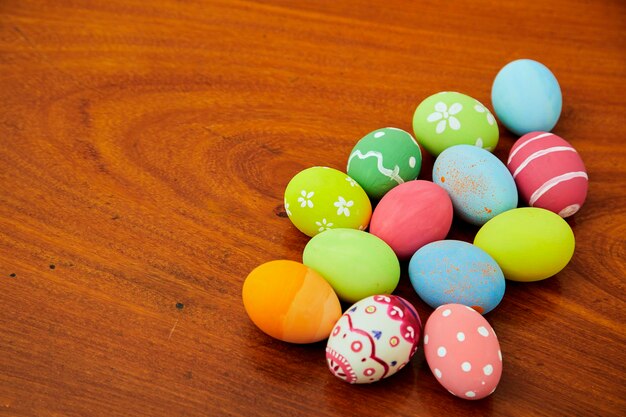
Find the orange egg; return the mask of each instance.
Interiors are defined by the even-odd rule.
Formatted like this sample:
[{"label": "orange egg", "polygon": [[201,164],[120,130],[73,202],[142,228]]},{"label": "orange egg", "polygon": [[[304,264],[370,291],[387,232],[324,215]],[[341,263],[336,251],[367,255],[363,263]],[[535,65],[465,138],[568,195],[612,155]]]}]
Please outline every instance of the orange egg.
[{"label": "orange egg", "polygon": [[321,275],[301,263],[285,260],[277,260],[260,265],[249,274],[244,283],[242,294],[244,306],[251,320],[263,331],[269,335],[283,341],[295,343],[313,343],[327,338],[335,323],[340,317],[342,313],[338,298],[332,288]]}]

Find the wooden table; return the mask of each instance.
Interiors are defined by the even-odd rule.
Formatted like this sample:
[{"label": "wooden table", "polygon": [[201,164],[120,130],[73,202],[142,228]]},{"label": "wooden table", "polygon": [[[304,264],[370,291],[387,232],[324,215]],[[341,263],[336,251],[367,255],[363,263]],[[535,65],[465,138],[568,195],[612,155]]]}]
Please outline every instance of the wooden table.
[{"label": "wooden table", "polygon": [[[626,225],[626,101],[626,4],[622,1],[467,2],[347,1],[181,1],[171,0],[45,1],[3,0],[0,11],[0,416],[315,416],[578,415],[595,416],[626,415],[625,248]],[[333,377],[325,365],[324,342],[305,346],[282,343],[263,334],[247,318],[240,296],[243,279],[255,266],[273,259],[299,260],[307,238],[292,226],[281,205],[285,185],[297,171],[318,164],[344,169],[350,150],[359,138],[378,127],[395,126],[410,131],[413,110],[422,99],[440,90],[462,91],[489,105],[492,79],[504,63],[526,56],[548,65],[560,80],[564,98],[563,114],[554,132],[571,141],[585,161],[591,182],[586,206],[570,221],[578,241],[575,255],[568,267],[552,279],[530,284],[508,283],[504,301],[487,317],[500,337],[505,369],[496,394],[478,403],[455,399],[436,383],[420,349],[410,366],[390,379],[368,386],[350,386]],[[405,266],[397,293],[415,304],[424,321],[431,310],[411,289]],[[503,159],[516,138],[502,128],[497,155]],[[471,240],[477,229],[457,222],[450,237]],[[421,178],[429,179],[433,159],[425,159]]]}]

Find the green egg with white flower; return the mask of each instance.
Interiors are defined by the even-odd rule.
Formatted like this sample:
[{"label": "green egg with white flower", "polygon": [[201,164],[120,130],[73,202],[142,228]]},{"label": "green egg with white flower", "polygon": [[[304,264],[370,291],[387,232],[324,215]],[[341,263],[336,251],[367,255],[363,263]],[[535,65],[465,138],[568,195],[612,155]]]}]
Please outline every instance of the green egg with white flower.
[{"label": "green egg with white flower", "polygon": [[462,144],[475,145],[491,152],[495,149],[499,138],[499,130],[495,119],[489,109],[477,100],[467,95],[456,92],[440,92],[427,98],[420,103],[416,109],[413,118],[413,127],[416,139],[431,155],[437,156],[449,147]]},{"label": "green egg with white flower", "polygon": [[347,167],[347,173],[361,185],[370,198],[379,199],[392,188],[405,182],[416,179],[420,172],[422,160],[421,151],[415,139],[407,131],[390,127],[375,130],[360,139],[353,149],[349,157]]},{"label": "green egg with white flower", "polygon": [[302,232],[311,237],[329,229],[346,228],[363,230],[368,226],[372,211],[370,200],[361,186],[353,179],[341,171],[326,167],[313,167],[301,171],[292,178],[285,189],[284,202],[285,211],[293,224]]}]

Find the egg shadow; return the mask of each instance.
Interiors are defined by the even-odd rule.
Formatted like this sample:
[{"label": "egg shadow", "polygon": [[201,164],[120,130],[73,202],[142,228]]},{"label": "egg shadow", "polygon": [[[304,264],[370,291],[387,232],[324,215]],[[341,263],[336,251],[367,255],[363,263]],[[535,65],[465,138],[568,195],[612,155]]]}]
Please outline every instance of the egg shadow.
[{"label": "egg shadow", "polygon": [[419,392],[420,405],[425,409],[415,415],[431,415],[435,416],[462,415],[471,415],[488,416],[493,415],[493,401],[491,395],[479,400],[466,400],[455,396],[448,392],[446,388],[441,385],[432,373],[424,355],[423,342],[413,360],[414,366],[417,370],[416,374],[420,376],[414,383],[415,390]]},{"label": "egg shadow", "polygon": [[562,297],[562,286],[559,274],[547,279],[535,282],[521,282],[506,280],[506,288],[504,297],[498,307],[485,316],[490,321],[506,323],[506,327],[522,326],[526,326],[530,323],[538,323],[553,318],[556,312],[563,308],[557,300]]},{"label": "egg shadow", "polygon": [[434,163],[436,158],[430,154],[419,144],[420,148],[422,157],[422,163],[419,174],[417,179],[421,180],[432,181],[432,171]]},{"label": "egg shadow", "polygon": [[[428,393],[433,397],[428,401],[423,401],[422,404],[426,411],[423,415],[443,416],[454,415],[483,416],[489,416],[494,415],[493,406],[493,401],[492,394],[486,397],[478,400],[465,400],[457,397],[448,392],[445,388],[433,380],[431,385],[436,386],[436,391]],[[434,375],[430,377],[434,380]]]},{"label": "egg shadow", "polygon": [[391,376],[375,382],[366,384],[349,384],[337,378],[329,373],[323,389],[323,395],[327,406],[337,415],[344,415],[346,407],[346,399],[348,398],[354,401],[353,410],[355,413],[363,407],[371,407],[371,399],[375,398],[376,408],[391,410],[398,408],[405,404],[410,400],[410,396],[406,395],[407,387],[413,387],[417,378],[415,371],[409,361],[409,364]]}]

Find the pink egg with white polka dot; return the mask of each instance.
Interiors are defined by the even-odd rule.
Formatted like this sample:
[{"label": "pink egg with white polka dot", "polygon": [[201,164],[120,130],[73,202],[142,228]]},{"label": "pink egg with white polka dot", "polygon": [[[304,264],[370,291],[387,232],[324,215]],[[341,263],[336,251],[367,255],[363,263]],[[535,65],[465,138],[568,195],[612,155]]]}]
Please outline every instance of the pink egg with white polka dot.
[{"label": "pink egg with white polka dot", "polygon": [[393,375],[408,363],[418,348],[421,331],[421,323],[418,313],[412,305],[401,297],[390,295],[374,295],[361,300],[350,307],[341,317],[335,325],[328,340],[326,351],[327,364],[331,372],[337,377],[349,383],[371,383]]},{"label": "pink egg with white polka dot", "polygon": [[471,308],[460,304],[446,304],[437,308],[428,319],[424,328],[424,351],[427,362],[438,382],[452,394],[460,398],[471,400],[476,400],[484,398],[494,392],[499,382],[502,371],[502,357],[498,340],[492,328],[483,316]]},{"label": "pink egg with white polka dot", "polygon": [[532,132],[523,136],[515,143],[510,152],[507,165],[515,181],[521,196],[529,206],[543,208],[554,212],[565,218],[576,213],[583,204],[586,198],[588,186],[588,177],[581,157],[567,141],[556,135],[544,132]]}]

